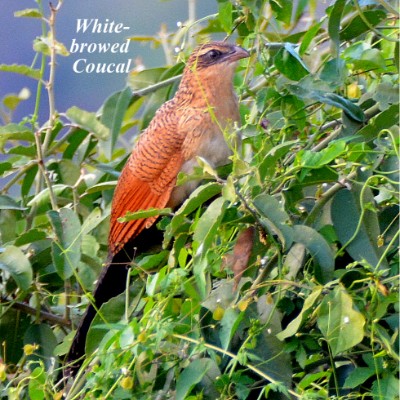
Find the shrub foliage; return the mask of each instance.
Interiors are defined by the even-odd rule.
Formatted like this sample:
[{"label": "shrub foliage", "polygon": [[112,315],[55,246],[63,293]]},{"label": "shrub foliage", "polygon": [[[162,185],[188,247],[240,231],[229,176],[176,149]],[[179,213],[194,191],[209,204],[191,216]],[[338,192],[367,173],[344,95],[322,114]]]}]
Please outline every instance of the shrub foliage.
[{"label": "shrub foliage", "polygon": [[[215,171],[201,159],[194,174],[205,181],[177,211],[165,210],[157,226],[165,233],[162,250],[133,259],[129,291],[103,305],[88,335],[86,361],[65,398],[160,399],[248,399],[252,398],[345,399],[394,399],[398,394],[398,182],[399,136],[398,71],[399,67],[398,12],[392,1],[336,0],[324,9],[316,1],[219,0],[217,14],[151,39],[154,45],[164,43],[169,61],[177,44],[186,44],[176,64],[129,74],[127,88],[108,97],[97,115],[76,107],[59,111],[54,100],[54,75],[57,57],[69,55],[54,33],[54,20],[62,11],[61,2],[45,10],[41,6],[16,13],[16,17],[36,18],[43,26],[43,36],[34,41],[39,66],[0,65],[1,73],[25,75],[37,81],[37,102],[30,116],[15,122],[12,115],[26,92],[2,98],[0,138],[2,188],[0,198],[0,357],[0,398],[41,400],[61,398],[64,388],[57,378],[80,315],[91,300],[91,289],[106,257],[110,203],[117,177],[135,140],[131,131],[144,129],[158,107],[174,94],[184,60],[194,43],[223,34],[253,52],[250,59],[241,61],[235,82],[241,105],[243,145],[234,149],[231,167]],[[38,112],[45,100],[40,94],[45,87],[50,107],[48,121],[39,121]],[[236,133],[226,132],[228,142]]]}]

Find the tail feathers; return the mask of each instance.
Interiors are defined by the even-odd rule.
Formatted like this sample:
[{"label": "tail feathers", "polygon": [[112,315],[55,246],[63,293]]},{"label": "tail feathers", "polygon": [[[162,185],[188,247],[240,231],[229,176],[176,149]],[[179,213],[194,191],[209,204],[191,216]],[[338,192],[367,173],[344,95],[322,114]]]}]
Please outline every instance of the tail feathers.
[{"label": "tail feathers", "polygon": [[67,367],[66,375],[70,376],[75,375],[77,371],[81,367],[85,353],[86,338],[91,324],[97,312],[96,309],[98,309],[106,302],[125,291],[129,268],[129,264],[114,263],[113,260],[103,270],[100,276],[94,293],[95,307],[91,303],[88,307],[78,327],[73,341],[66,359]]},{"label": "tail feathers", "polygon": [[74,376],[82,365],[85,354],[85,348],[87,335],[91,324],[96,315],[97,311],[101,306],[112,298],[124,292],[126,288],[129,268],[132,259],[140,254],[152,252],[161,247],[163,237],[163,233],[157,229],[155,224],[149,228],[143,230],[137,238],[132,242],[128,242],[123,249],[113,256],[109,256],[107,263],[98,279],[93,295],[95,302],[95,308],[91,303],[88,307],[78,327],[73,341],[68,354],[65,359],[66,365],[64,372],[65,377]]}]

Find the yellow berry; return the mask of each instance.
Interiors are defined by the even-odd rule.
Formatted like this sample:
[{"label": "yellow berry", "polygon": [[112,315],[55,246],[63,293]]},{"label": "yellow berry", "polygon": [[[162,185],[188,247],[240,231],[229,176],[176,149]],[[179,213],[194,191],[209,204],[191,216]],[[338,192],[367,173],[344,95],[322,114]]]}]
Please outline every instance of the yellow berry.
[{"label": "yellow berry", "polygon": [[347,88],[347,94],[349,98],[358,98],[361,96],[361,92],[360,87],[356,84],[358,83],[351,83]]},{"label": "yellow berry", "polygon": [[242,312],[246,310],[250,302],[250,299],[245,299],[247,300],[242,300],[238,302],[237,306],[240,311]]},{"label": "yellow berry", "polygon": [[5,364],[0,362],[0,382],[1,382],[5,381],[7,377],[6,372],[6,366]]},{"label": "yellow berry", "polygon": [[38,345],[32,344],[26,344],[25,346],[24,344],[23,350],[25,355],[28,356],[33,354],[35,350],[36,350],[40,347]]},{"label": "yellow berry", "polygon": [[53,396],[53,400],[61,400],[63,396],[63,391],[58,391],[60,392],[56,392]]},{"label": "yellow berry", "polygon": [[123,377],[120,383],[121,387],[126,390],[129,390],[133,388],[133,378],[129,376]]},{"label": "yellow berry", "polygon": [[213,313],[213,319],[217,321],[219,321],[223,318],[225,311],[222,307],[218,305],[215,309]]},{"label": "yellow berry", "polygon": [[140,343],[142,343],[146,341],[146,336],[145,332],[141,332],[137,337],[137,341]]}]

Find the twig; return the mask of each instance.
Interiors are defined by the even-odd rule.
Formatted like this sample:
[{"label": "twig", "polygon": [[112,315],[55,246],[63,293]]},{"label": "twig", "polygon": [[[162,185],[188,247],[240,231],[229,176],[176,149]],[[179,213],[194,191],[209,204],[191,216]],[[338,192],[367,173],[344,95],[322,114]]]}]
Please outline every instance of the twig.
[{"label": "twig", "polygon": [[36,133],[35,131],[35,139],[37,150],[38,165],[44,179],[46,183],[46,185],[49,191],[49,196],[52,207],[53,210],[57,210],[58,208],[55,194],[54,193],[51,181],[50,180],[48,172],[45,165],[45,161],[43,155],[43,151],[40,140],[41,135],[41,131],[37,131]]},{"label": "twig", "polygon": [[165,80],[149,86],[143,89],[132,91],[132,95],[135,96],[141,97],[154,92],[164,87],[174,83],[180,80],[182,76],[182,74],[169,78]]},{"label": "twig", "polygon": [[337,183],[325,192],[323,194],[318,200],[315,204],[313,208],[305,220],[304,224],[308,226],[312,226],[315,220],[319,213],[325,205],[337,192],[345,187],[345,182],[353,179],[356,175],[358,171],[352,171],[348,176]]},{"label": "twig", "polygon": [[57,315],[44,311],[40,310],[39,315],[36,308],[30,306],[22,302],[7,299],[7,298],[2,296],[0,299],[0,304],[9,304],[11,308],[21,311],[25,313],[36,317],[37,315],[40,320],[45,320],[58,325],[69,328],[71,326],[71,322]]},{"label": "twig", "polygon": [[[367,27],[381,38],[382,38],[388,41],[396,43],[398,42],[398,38],[392,38],[385,35],[374,27],[365,16],[358,2],[358,0],[354,0],[354,4],[361,19]],[[395,12],[395,15],[399,16],[399,14]]]},{"label": "twig", "polygon": [[60,1],[57,6],[58,7],[53,7],[50,3],[50,8],[51,12],[48,25],[50,29],[49,33],[51,38],[49,70],[49,78],[46,84],[46,89],[48,94],[49,110],[49,125],[46,131],[45,138],[43,144],[43,154],[45,154],[49,145],[51,138],[55,120],[56,116],[55,100],[54,87],[55,80],[56,60],[56,44],[55,39],[56,35],[55,30],[55,21],[56,15],[61,5]]},{"label": "twig", "polygon": [[279,253],[275,252],[269,260],[268,264],[265,265],[260,268],[260,271],[258,275],[254,281],[251,286],[247,291],[247,293],[243,296],[242,301],[244,301],[250,298],[254,295],[254,292],[258,289],[260,284],[268,273],[271,272],[273,266],[278,258]]},{"label": "twig", "polygon": [[37,165],[37,161],[35,160],[31,160],[31,161],[19,168],[18,172],[3,186],[0,193],[4,193],[3,194],[7,193],[10,188],[18,181],[19,181],[21,177],[27,173],[30,169],[36,165]]},{"label": "twig", "polygon": [[[196,0],[188,0],[188,21],[191,28],[196,20]],[[193,33],[190,35],[188,35],[188,41],[191,47],[193,47],[194,43],[194,37]]]},{"label": "twig", "polygon": [[[178,334],[173,334],[172,336],[180,340],[186,341],[194,344],[199,346],[203,346],[206,348],[213,350],[229,357],[233,360],[238,360],[237,355],[231,352],[218,347],[200,340],[195,339],[190,337]],[[276,380],[269,375],[252,365],[245,363],[244,366],[263,378],[276,385],[280,383],[280,382]],[[299,394],[290,389],[287,389],[289,393],[293,396],[297,398],[302,398]]]}]

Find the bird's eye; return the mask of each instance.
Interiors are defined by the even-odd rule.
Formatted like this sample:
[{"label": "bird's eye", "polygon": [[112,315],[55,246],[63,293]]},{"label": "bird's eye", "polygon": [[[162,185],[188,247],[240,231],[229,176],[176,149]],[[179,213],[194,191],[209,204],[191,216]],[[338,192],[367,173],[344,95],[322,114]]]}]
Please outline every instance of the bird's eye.
[{"label": "bird's eye", "polygon": [[209,60],[215,60],[223,54],[218,50],[211,50],[207,52],[206,55]]}]

